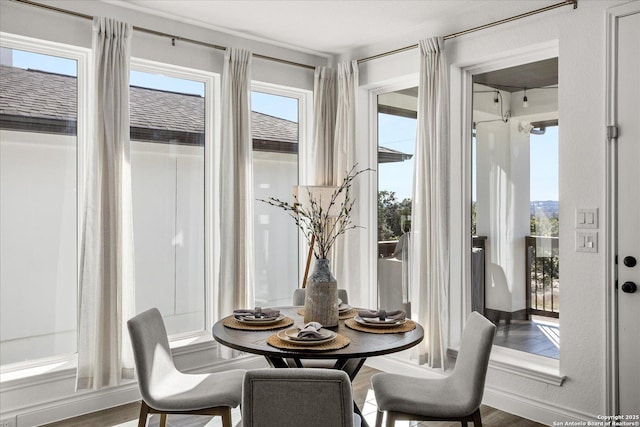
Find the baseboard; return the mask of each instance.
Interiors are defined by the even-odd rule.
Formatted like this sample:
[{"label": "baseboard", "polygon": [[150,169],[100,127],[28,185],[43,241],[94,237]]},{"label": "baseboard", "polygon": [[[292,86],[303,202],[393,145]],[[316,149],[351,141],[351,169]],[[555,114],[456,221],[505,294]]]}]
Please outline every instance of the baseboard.
[{"label": "baseboard", "polygon": [[575,425],[587,425],[586,421],[597,421],[596,415],[576,411],[567,407],[554,404],[547,401],[541,401],[530,397],[517,394],[512,391],[505,391],[492,387],[486,386],[483,398],[483,404],[542,424],[552,426],[556,423],[560,422],[564,425],[570,425],[565,422],[575,422]]},{"label": "baseboard", "polygon": [[[483,404],[490,406],[505,412],[509,413],[550,426],[559,421],[574,421],[597,420],[595,415],[581,412],[545,401],[538,400],[527,396],[517,394],[510,390],[506,391],[495,387],[486,386],[483,398]],[[366,365],[382,371],[423,378],[441,378],[446,374],[441,371],[432,369],[417,365],[407,360],[401,360],[392,356],[383,356],[366,360]]]},{"label": "baseboard", "polygon": [[[2,418],[16,418],[16,427],[29,427],[42,425],[134,402],[141,399],[136,381],[131,381],[123,385],[102,390],[78,392],[72,392],[75,388],[75,371],[71,371],[45,384],[35,381],[33,385],[22,384],[20,388],[8,392],[18,393],[20,396],[12,396],[12,400],[17,399],[25,403],[8,412],[2,412]],[[190,369],[189,373],[213,372],[232,369],[254,369],[268,366],[263,357],[251,355],[229,360],[213,360],[208,363],[197,364],[195,369]],[[35,396],[49,396],[38,400]],[[51,396],[64,396],[55,400]]]},{"label": "baseboard", "polygon": [[24,412],[17,414],[16,418],[17,422],[17,427],[24,427],[37,426],[54,422],[114,407],[133,402],[140,399],[137,383],[133,382],[123,386],[110,388],[106,391],[100,391],[90,392],[77,396],[68,397],[31,408]]}]

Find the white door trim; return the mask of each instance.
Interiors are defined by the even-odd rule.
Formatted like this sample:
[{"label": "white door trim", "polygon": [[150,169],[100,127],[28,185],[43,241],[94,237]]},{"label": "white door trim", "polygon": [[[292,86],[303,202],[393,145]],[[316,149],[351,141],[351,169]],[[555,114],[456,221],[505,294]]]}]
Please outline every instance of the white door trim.
[{"label": "white door trim", "polygon": [[[616,178],[617,170],[616,147],[617,138],[612,135],[607,138],[606,175],[606,214],[605,218],[606,238],[605,256],[607,260],[606,267],[607,286],[605,291],[606,339],[606,375],[605,406],[607,414],[619,414],[619,377],[618,354],[617,303],[616,281],[617,277],[616,258],[617,238],[617,185]],[[617,42],[618,20],[623,17],[636,13],[640,13],[640,3],[635,1],[608,9],[606,13],[606,118],[606,126],[617,126]]]}]

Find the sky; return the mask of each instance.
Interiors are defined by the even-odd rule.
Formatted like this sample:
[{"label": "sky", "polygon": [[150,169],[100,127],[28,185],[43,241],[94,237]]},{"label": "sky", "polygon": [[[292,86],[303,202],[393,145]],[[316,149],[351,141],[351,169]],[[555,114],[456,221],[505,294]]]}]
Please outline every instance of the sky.
[{"label": "sky", "polygon": [[13,54],[12,59],[14,67],[26,69],[34,69],[66,75],[73,76],[77,76],[77,68],[76,61],[70,59],[22,51],[21,50],[13,49]]},{"label": "sky", "polygon": [[558,167],[559,163],[558,152],[558,126],[547,127],[545,135],[530,135],[530,199],[533,201],[542,201],[551,200],[558,201]]},{"label": "sky", "polygon": [[[530,199],[533,201],[558,200],[558,127],[549,127],[544,135],[531,135]],[[379,124],[378,129],[379,145],[410,154],[415,153],[416,120],[387,114],[379,114]],[[412,197],[412,186],[414,158],[403,162],[378,164],[379,190],[395,191],[398,201]],[[204,84],[200,82],[141,72],[133,70],[131,74],[131,85],[198,95],[204,96]],[[13,50],[13,66],[36,69],[73,76],[77,76],[75,60]],[[252,110],[293,121],[298,123],[298,110],[297,99],[256,92],[252,92]]]},{"label": "sky", "polygon": [[[409,118],[385,114],[378,114],[378,145],[412,155],[415,153],[416,126],[416,120]],[[403,162],[385,163],[378,165],[378,185],[379,191],[385,190],[395,192],[397,200],[401,201],[407,198],[412,198],[412,187],[414,163],[414,157]]]}]

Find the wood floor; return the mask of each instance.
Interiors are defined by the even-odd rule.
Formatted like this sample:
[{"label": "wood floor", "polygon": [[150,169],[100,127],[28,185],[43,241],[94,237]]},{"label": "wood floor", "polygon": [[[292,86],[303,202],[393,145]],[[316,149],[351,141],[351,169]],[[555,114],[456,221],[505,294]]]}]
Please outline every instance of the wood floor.
[{"label": "wood floor", "polygon": [[510,324],[499,323],[496,333],[494,344],[500,346],[552,358],[559,359],[560,349],[560,331],[558,322],[545,318],[542,320],[531,321],[527,320],[512,320]]},{"label": "wood floor", "polygon": [[[51,427],[136,427],[140,406],[139,402],[133,403],[47,425]],[[375,426],[376,409],[374,396],[370,384],[370,377],[379,371],[364,366],[353,383],[354,398],[370,426]],[[544,425],[483,405],[481,409],[483,427],[540,427]],[[195,416],[184,417],[176,416],[169,416],[167,425],[171,427],[221,427],[219,416],[215,418]],[[461,423],[443,422],[414,422],[400,421],[396,423],[396,427],[459,427]],[[159,417],[155,415],[149,418],[148,426],[159,426]],[[240,410],[236,409],[232,413],[234,426],[240,419]]]}]

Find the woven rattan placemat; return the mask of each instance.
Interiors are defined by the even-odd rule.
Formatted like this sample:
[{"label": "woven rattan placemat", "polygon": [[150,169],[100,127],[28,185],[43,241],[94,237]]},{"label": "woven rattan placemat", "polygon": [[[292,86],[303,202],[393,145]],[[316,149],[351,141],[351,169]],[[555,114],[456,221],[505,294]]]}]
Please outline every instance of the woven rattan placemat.
[{"label": "woven rattan placemat", "polygon": [[400,333],[408,332],[416,328],[416,324],[412,320],[408,320],[401,325],[392,327],[368,327],[361,324],[352,319],[350,319],[345,321],[345,325],[350,328],[356,330],[369,333],[383,334]]},{"label": "woven rattan placemat", "polygon": [[272,324],[264,325],[257,325],[244,323],[239,321],[232,316],[229,316],[223,320],[223,325],[230,328],[242,330],[261,331],[269,330],[278,329],[292,325],[294,322],[292,318],[286,317],[278,322]]},{"label": "woven rattan placemat", "polygon": [[[351,309],[343,313],[339,313],[339,320],[343,320],[348,319],[355,317],[358,313],[358,309],[354,308]],[[297,310],[297,314],[304,316],[304,308],[300,308]]]},{"label": "woven rattan placemat", "polygon": [[290,350],[311,351],[324,351],[337,350],[345,347],[350,344],[350,339],[340,334],[337,334],[336,339],[325,344],[314,345],[312,346],[296,344],[291,342],[280,339],[276,333],[267,338],[267,343],[272,346],[277,348]]}]

